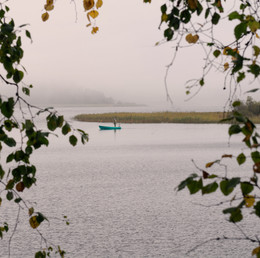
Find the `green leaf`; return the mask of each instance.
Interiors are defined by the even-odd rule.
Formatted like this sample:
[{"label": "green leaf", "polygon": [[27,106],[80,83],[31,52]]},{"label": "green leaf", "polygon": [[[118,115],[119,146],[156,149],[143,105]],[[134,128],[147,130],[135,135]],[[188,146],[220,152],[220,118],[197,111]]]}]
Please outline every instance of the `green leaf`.
[{"label": "green leaf", "polygon": [[4,116],[8,118],[9,118],[13,115],[14,109],[14,100],[13,98],[9,98],[7,102],[3,102],[1,106],[1,111]]},{"label": "green leaf", "polygon": [[260,153],[257,151],[253,152],[251,154],[252,159],[254,162],[255,163],[260,163]]},{"label": "green leaf", "polygon": [[5,171],[3,169],[1,165],[0,166],[0,179],[4,179],[3,178],[5,174]]},{"label": "green leaf", "polygon": [[3,18],[5,14],[5,12],[2,8],[0,11],[0,18]]},{"label": "green leaf", "polygon": [[71,128],[69,124],[68,123],[64,123],[66,124],[62,127],[62,133],[63,135],[67,135],[71,130]]},{"label": "green leaf", "polygon": [[233,62],[234,64],[232,71],[232,75],[237,72],[241,69],[243,68],[243,64],[244,58],[240,55],[237,53],[231,55],[236,58],[235,59]]},{"label": "green leaf", "polygon": [[193,181],[189,182],[187,186],[190,192],[190,194],[194,194],[198,192],[202,187],[203,186],[202,183],[202,179],[201,179],[197,181],[191,180]]},{"label": "green leaf", "polygon": [[241,15],[236,11],[233,12],[228,15],[230,21],[231,20],[237,19],[242,20],[243,19],[243,15]]},{"label": "green leaf", "polygon": [[255,213],[259,218],[260,216],[260,201],[258,201],[254,207],[255,211]]},{"label": "green leaf", "polygon": [[220,182],[220,188],[222,192],[225,196],[229,195],[234,189],[236,186],[236,185],[240,183],[240,178],[233,178],[229,180],[224,180]]},{"label": "green leaf", "polygon": [[174,32],[171,28],[169,28],[164,31],[164,36],[167,40],[168,41],[169,41],[173,38]]},{"label": "green leaf", "polygon": [[162,13],[166,13],[167,9],[167,8],[166,4],[165,4],[161,6],[161,11]]},{"label": "green leaf", "polygon": [[212,21],[211,19],[212,24],[217,25],[220,19],[220,15],[219,14],[215,12],[212,17]]},{"label": "green leaf", "polygon": [[30,94],[30,89],[26,87],[22,87],[22,90],[25,95],[29,96]]},{"label": "green leaf", "polygon": [[190,21],[191,17],[191,15],[188,9],[187,9],[183,11],[182,11],[180,15],[180,18],[181,22],[185,23],[186,24]]},{"label": "green leaf", "polygon": [[221,51],[219,50],[215,50],[213,53],[213,55],[217,58],[221,53]]},{"label": "green leaf", "polygon": [[203,86],[204,84],[204,78],[202,78],[199,82],[200,86]]},{"label": "green leaf", "polygon": [[47,220],[47,219],[42,213],[38,212],[38,214],[36,218],[38,223],[39,223],[39,224],[45,220]]},{"label": "green leaf", "polygon": [[14,27],[12,24],[7,24],[5,23],[1,25],[1,32],[4,34],[9,34],[13,31]]},{"label": "green leaf", "polygon": [[207,185],[202,188],[202,194],[208,194],[212,193],[216,191],[218,187],[218,184],[216,182],[212,182],[214,183],[211,183]]},{"label": "green leaf", "polygon": [[61,128],[64,122],[64,117],[62,116],[58,116],[57,122],[57,126],[60,128]]},{"label": "green leaf", "polygon": [[230,136],[234,134],[237,134],[241,132],[241,129],[239,125],[231,125],[229,128],[229,134]]},{"label": "green leaf", "polygon": [[47,125],[49,130],[53,131],[56,130],[57,126],[58,126],[57,123],[57,119],[56,115],[53,115],[47,118],[48,120]]},{"label": "green leaf", "polygon": [[246,156],[242,153],[237,156],[237,161],[240,166],[242,164],[245,163],[246,159]]},{"label": "green leaf", "polygon": [[260,72],[260,66],[256,64],[251,64],[253,65],[248,66],[249,68],[248,72],[252,73],[255,77],[256,78],[259,76]]},{"label": "green leaf", "polygon": [[193,179],[198,177],[198,175],[194,173],[195,174],[192,174],[187,178],[184,180],[176,187],[177,191],[183,190],[186,186],[187,187],[188,184],[193,181]]},{"label": "green leaf", "polygon": [[6,189],[9,190],[13,189],[15,183],[14,180],[9,180],[6,186]]},{"label": "green leaf", "polygon": [[236,107],[241,105],[241,102],[239,101],[234,101],[232,104],[233,107]]},{"label": "green leaf", "polygon": [[244,93],[253,93],[259,90],[260,88],[256,88],[251,90],[250,90]]},{"label": "green leaf", "polygon": [[178,18],[174,17],[173,17],[171,18],[170,18],[169,22],[169,26],[174,28],[174,30],[178,30],[180,26],[180,20]]},{"label": "green leaf", "polygon": [[210,13],[211,8],[207,8],[205,12],[205,19],[207,19]]},{"label": "green leaf", "polygon": [[44,250],[43,252],[39,251],[36,253],[35,254],[35,258],[46,258],[46,253]]},{"label": "green leaf", "polygon": [[15,83],[19,83],[23,78],[24,77],[24,73],[22,71],[15,69],[13,76],[13,79]]},{"label": "green leaf", "polygon": [[16,145],[16,141],[12,138],[6,138],[4,141],[5,144],[10,147],[15,147]]},{"label": "green leaf", "polygon": [[179,16],[179,9],[175,7],[173,7],[172,12],[172,14],[176,15],[174,16]]},{"label": "green leaf", "polygon": [[6,159],[6,163],[8,163],[12,161],[13,161],[14,157],[14,154],[12,153],[8,155]]},{"label": "green leaf", "polygon": [[16,203],[19,203],[23,200],[21,198],[17,198],[13,201]]},{"label": "green leaf", "polygon": [[246,34],[247,30],[247,24],[246,22],[242,22],[236,26],[234,30],[234,33],[237,40],[238,40],[243,36],[241,35]]},{"label": "green leaf", "polygon": [[223,213],[226,214],[230,213],[230,219],[229,217],[230,222],[236,223],[237,222],[241,221],[243,218],[241,211],[241,209],[237,207],[234,207],[230,208],[223,210]]},{"label": "green leaf", "polygon": [[31,36],[30,32],[27,30],[25,32],[27,37],[31,39],[32,39]]},{"label": "green leaf", "polygon": [[11,201],[13,198],[13,192],[12,191],[8,191],[6,196],[7,200]]},{"label": "green leaf", "polygon": [[243,196],[245,196],[249,194],[249,193],[253,191],[254,187],[253,185],[248,182],[241,182],[240,185]]},{"label": "green leaf", "polygon": [[72,146],[76,146],[77,142],[77,138],[73,135],[72,134],[69,138],[69,141]]},{"label": "green leaf", "polygon": [[246,77],[244,72],[239,72],[239,74],[237,78],[237,82],[239,83],[240,82],[244,79],[246,78],[244,77]]}]

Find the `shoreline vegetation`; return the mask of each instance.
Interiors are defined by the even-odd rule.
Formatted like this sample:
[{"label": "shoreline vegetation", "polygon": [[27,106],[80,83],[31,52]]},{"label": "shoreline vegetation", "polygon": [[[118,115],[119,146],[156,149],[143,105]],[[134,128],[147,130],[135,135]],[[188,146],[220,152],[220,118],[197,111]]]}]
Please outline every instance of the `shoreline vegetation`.
[{"label": "shoreline vegetation", "polygon": [[[108,122],[112,123],[116,119],[118,123],[220,123],[221,120],[227,118],[229,115],[229,113],[219,112],[158,112],[146,113],[124,112],[120,112],[118,113],[113,113],[91,114],[80,114],[75,116],[74,119],[78,121],[87,122],[100,122],[104,123]],[[256,124],[260,124],[260,116],[253,116],[249,118]]]}]

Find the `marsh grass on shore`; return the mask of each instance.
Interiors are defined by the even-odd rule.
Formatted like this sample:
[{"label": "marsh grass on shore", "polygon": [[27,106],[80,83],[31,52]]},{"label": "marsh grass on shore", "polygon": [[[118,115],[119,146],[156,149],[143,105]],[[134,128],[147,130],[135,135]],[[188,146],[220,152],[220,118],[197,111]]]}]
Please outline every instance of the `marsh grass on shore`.
[{"label": "marsh grass on shore", "polygon": [[[120,113],[113,113],[91,114],[81,114],[74,117],[76,121],[93,122],[113,122],[114,118],[116,119],[118,123],[218,123],[229,115],[228,113],[218,112],[163,112],[141,113],[137,113],[124,112]],[[260,123],[260,117],[252,117],[252,120],[256,123]]]}]

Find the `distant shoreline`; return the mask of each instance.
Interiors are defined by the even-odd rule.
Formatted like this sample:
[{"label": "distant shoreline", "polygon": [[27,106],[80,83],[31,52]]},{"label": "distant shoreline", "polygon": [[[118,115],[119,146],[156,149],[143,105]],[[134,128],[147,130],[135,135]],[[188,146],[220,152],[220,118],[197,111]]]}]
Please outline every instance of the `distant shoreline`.
[{"label": "distant shoreline", "polygon": [[[115,117],[118,123],[198,123],[196,124],[203,123],[218,123],[224,118],[228,117],[228,113],[220,112],[161,112],[143,113],[123,112],[115,113],[89,114],[80,114],[74,117],[75,120],[85,122],[108,122],[112,123]],[[253,117],[251,118],[254,123],[260,123],[260,117]]]}]

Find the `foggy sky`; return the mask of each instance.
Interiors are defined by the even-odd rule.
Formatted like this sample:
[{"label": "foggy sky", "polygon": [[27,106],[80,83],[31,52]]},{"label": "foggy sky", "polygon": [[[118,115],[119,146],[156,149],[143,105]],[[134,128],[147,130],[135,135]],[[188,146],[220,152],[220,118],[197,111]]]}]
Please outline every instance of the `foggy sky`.
[{"label": "foggy sky", "polygon": [[[160,6],[165,2],[161,0],[152,1],[152,4],[144,4],[142,0],[105,0],[97,20],[97,25],[100,30],[96,35],[91,35],[91,29],[86,27],[87,22],[86,15],[82,7],[82,1],[76,1],[76,12],[74,4],[67,0],[56,0],[54,9],[50,14],[48,22],[42,22],[41,17],[45,1],[25,0],[9,0],[9,5],[12,9],[11,13],[14,17],[17,25],[27,23],[31,25],[27,28],[32,32],[33,44],[28,40],[23,40],[25,55],[23,63],[28,72],[26,81],[34,85],[33,91],[37,92],[46,91],[51,92],[54,88],[62,92],[69,88],[82,89],[86,88],[100,91],[107,96],[120,101],[133,102],[145,104],[154,103],[166,105],[166,99],[164,85],[165,67],[171,61],[173,53],[171,42],[155,48],[155,43],[163,38],[163,31],[157,30],[160,22]],[[188,102],[183,101],[186,99],[184,84],[188,79],[201,76],[200,67],[198,61],[200,52],[196,50],[190,50],[185,54],[178,57],[169,74],[168,80],[169,90],[174,103],[173,108],[177,110],[187,110],[191,108],[202,109],[222,109],[227,99],[227,92],[223,91],[223,86],[220,78],[212,76],[207,82],[203,89],[197,97]]]}]

